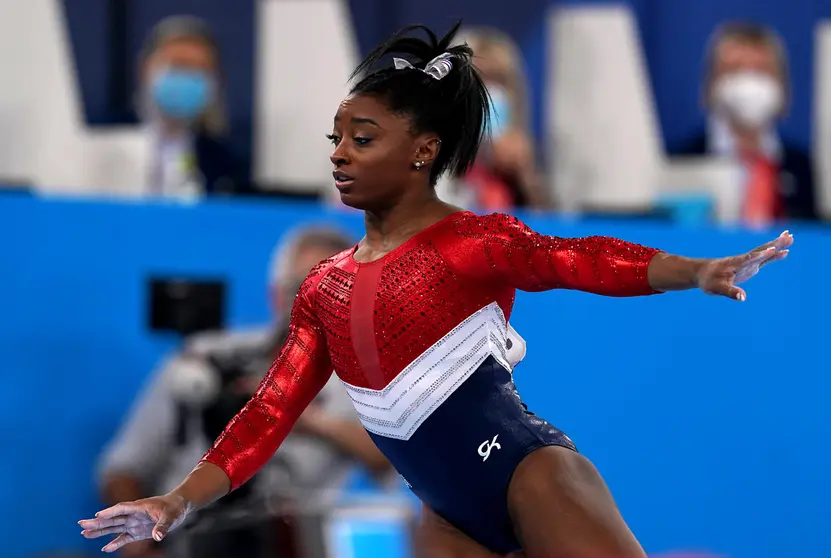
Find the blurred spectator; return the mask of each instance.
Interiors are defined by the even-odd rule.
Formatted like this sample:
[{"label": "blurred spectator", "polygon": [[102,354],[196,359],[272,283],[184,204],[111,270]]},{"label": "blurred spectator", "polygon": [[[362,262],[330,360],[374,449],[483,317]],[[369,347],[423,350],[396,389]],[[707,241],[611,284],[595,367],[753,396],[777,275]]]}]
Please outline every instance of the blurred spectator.
[{"label": "blurred spectator", "polygon": [[[101,458],[100,481],[104,500],[109,504],[166,492],[181,482],[229,421],[251,396],[286,338],[290,309],[296,292],[309,270],[320,261],[351,246],[350,240],[337,231],[308,227],[289,235],[276,250],[271,268],[270,295],[276,323],[263,331],[204,333],[187,339],[181,351],[166,361],[150,379],[149,385],[139,398],[127,421]],[[331,379],[307,410],[267,467],[250,482],[219,502],[208,514],[223,506],[247,506],[273,497],[288,498],[322,488],[356,461],[377,478],[390,471],[390,466],[358,421],[351,400],[334,374]],[[199,546],[209,540],[210,552],[200,549],[200,558],[257,554],[262,550],[244,550],[240,545],[258,545],[256,533],[253,543],[234,533],[234,541],[200,536]],[[125,546],[123,556],[161,556],[151,540]],[[173,536],[171,545],[178,543]]]},{"label": "blurred spectator", "polygon": [[744,169],[743,220],[750,226],[765,226],[778,219],[816,219],[812,162],[806,151],[782,139],[776,130],[777,122],[783,118],[790,100],[787,53],[781,38],[774,30],[756,23],[741,22],[724,24],[716,30],[709,44],[706,60],[703,100],[708,116],[707,129],[678,149],[671,150],[676,155],[701,155],[708,154],[735,159]]},{"label": "blurred spectator", "polygon": [[488,87],[492,99],[491,134],[490,140],[484,143],[475,166],[458,187],[462,204],[490,211],[508,210],[518,207],[531,207],[542,208],[548,205],[548,196],[538,171],[536,156],[529,123],[529,99],[524,62],[517,46],[508,35],[496,29],[484,27],[466,29],[463,34],[464,39],[474,51],[475,63]]},{"label": "blurred spectator", "polygon": [[152,137],[152,149],[146,192],[152,195],[187,197],[198,197],[205,194],[242,192],[250,188],[227,141],[227,122],[223,78],[220,66],[220,50],[207,23],[197,18],[188,16],[175,16],[163,20],[154,27],[144,45],[141,54],[139,104],[140,117],[147,124],[148,132]]}]

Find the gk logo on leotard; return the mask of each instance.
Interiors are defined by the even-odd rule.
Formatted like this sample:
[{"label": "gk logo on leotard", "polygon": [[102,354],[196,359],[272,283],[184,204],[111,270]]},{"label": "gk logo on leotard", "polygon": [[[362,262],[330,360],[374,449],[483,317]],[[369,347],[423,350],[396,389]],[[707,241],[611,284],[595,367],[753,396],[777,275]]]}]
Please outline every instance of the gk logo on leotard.
[{"label": "gk logo on leotard", "polygon": [[486,441],[481,444],[478,449],[478,454],[483,457],[483,462],[487,460],[491,453],[492,449],[501,449],[500,444],[496,442],[498,435],[497,435],[490,441]]}]

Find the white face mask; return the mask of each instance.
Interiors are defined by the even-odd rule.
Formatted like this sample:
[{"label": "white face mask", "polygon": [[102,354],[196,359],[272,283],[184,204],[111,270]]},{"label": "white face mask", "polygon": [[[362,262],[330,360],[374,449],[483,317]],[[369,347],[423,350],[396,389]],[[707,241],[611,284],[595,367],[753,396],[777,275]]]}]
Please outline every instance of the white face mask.
[{"label": "white face mask", "polygon": [[714,90],[714,100],[718,108],[726,112],[729,117],[736,120],[739,124],[752,128],[757,128],[769,125],[778,114],[782,107],[783,99],[783,91],[778,81],[771,76],[763,73],[746,71],[723,76],[716,82]]}]

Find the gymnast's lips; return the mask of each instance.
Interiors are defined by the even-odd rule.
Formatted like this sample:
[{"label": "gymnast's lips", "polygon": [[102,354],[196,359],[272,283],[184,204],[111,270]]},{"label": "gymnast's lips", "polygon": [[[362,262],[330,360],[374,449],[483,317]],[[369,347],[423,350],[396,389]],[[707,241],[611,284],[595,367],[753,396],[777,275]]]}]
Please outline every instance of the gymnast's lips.
[{"label": "gymnast's lips", "polygon": [[333,177],[335,181],[336,188],[339,190],[343,190],[347,188],[354,182],[354,178],[340,171],[333,172]]}]

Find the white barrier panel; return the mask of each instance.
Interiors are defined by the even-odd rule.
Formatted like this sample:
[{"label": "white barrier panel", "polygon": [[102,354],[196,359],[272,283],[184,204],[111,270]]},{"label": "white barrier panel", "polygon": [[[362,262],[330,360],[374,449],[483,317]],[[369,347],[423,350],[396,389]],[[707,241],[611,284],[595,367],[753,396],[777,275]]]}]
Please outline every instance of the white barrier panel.
[{"label": "white barrier panel", "polygon": [[258,31],[254,118],[255,137],[254,176],[262,185],[294,186],[300,191],[310,192],[332,183],[329,157],[331,146],[324,137],[332,128],[332,120],[339,103],[348,91],[347,80],[358,61],[358,51],[347,3],[343,0],[259,0],[257,6]]},{"label": "white barrier panel", "polygon": [[62,9],[63,3],[57,0],[0,1],[0,65],[4,72],[3,86],[0,90],[0,178],[26,180],[40,187],[58,188],[64,191],[82,190],[85,186],[84,173],[85,161],[83,121],[75,68]]},{"label": "white barrier panel", "polygon": [[85,174],[86,183],[89,191],[104,196],[142,197],[148,190],[153,151],[152,137],[144,126],[114,126],[105,128],[88,130],[86,135],[89,164]]},{"label": "white barrier panel", "polygon": [[831,217],[831,160],[829,156],[831,152],[831,22],[824,21],[817,24],[815,34],[815,66],[814,70],[815,80],[813,111],[814,136],[813,140],[812,151],[816,174],[816,200],[819,211],[823,216]]},{"label": "white barrier panel", "polygon": [[548,20],[549,53],[548,120],[550,159],[553,163],[552,188],[564,209],[578,209],[585,206],[618,210],[639,209],[650,204],[658,188],[663,158],[656,112],[634,16],[627,6],[552,8]]},{"label": "white barrier panel", "polygon": [[712,200],[717,220],[724,224],[738,224],[742,218],[743,170],[740,164],[728,159],[712,157],[677,157],[670,159],[669,164],[665,165],[661,180],[661,193],[665,195],[694,194],[706,195]]}]

